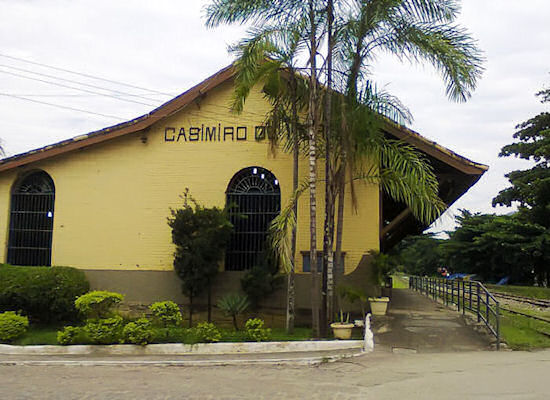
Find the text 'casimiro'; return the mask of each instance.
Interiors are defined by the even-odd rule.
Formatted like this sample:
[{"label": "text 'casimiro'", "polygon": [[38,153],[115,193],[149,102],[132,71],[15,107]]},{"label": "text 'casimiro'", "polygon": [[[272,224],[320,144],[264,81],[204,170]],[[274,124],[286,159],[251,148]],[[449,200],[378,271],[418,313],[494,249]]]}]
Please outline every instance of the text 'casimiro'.
[{"label": "text 'casimiro'", "polygon": [[256,141],[265,139],[266,130],[264,126],[255,126],[251,128],[244,126],[223,126],[219,124],[216,126],[202,124],[199,126],[191,126],[186,129],[185,127],[165,127],[164,134],[164,142],[215,142],[238,141],[246,141],[253,134]]}]

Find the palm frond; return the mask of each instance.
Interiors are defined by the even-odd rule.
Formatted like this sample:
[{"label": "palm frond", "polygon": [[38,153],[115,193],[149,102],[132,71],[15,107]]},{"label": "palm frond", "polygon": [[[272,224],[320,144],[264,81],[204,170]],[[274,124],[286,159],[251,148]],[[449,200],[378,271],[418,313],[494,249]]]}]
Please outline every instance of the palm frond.
[{"label": "palm frond", "polygon": [[299,198],[309,187],[309,181],[306,180],[301,183],[296,191],[293,193],[285,207],[281,210],[280,214],[274,218],[270,225],[268,238],[271,248],[279,262],[280,269],[285,273],[289,273],[293,269],[292,258],[291,233],[296,226],[296,215],[294,210]]}]

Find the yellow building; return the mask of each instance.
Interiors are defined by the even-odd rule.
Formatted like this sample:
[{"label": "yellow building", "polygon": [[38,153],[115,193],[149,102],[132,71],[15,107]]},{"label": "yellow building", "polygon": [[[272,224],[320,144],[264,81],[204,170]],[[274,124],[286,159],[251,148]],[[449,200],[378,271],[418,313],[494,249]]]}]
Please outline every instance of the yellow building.
[{"label": "yellow building", "polygon": [[[127,295],[127,300],[147,302],[168,299],[184,302],[178,278],[173,271],[173,247],[167,219],[171,209],[180,207],[185,187],[202,205],[223,207],[228,200],[237,202],[249,217],[246,224],[237,227],[222,272],[218,275],[215,293],[238,288],[243,271],[251,266],[262,247],[266,224],[288,200],[292,189],[292,156],[281,151],[273,154],[268,145],[262,123],[269,106],[259,89],[252,91],[242,114],[236,115],[229,110],[233,87],[233,69],[227,67],[196,86],[151,112],[131,121],[67,140],[0,161],[0,261],[20,265],[59,265],[76,267],[85,271],[93,287],[118,291]],[[360,204],[355,214],[346,203],[343,245],[345,274],[350,280],[357,274],[367,251],[390,248],[406,234],[424,229],[412,216],[408,210],[381,195],[377,185],[359,184],[356,189]],[[402,139],[424,152],[434,167],[440,180],[440,196],[449,205],[477,181],[487,168],[463,158],[407,129],[388,124],[385,131],[389,136]],[[309,240],[309,197],[303,196],[299,203],[297,272],[307,278]],[[297,279],[298,307],[308,307],[308,279]],[[318,247],[322,246],[323,196],[319,196]],[[301,160],[300,173],[303,180],[307,175],[306,160]],[[285,307],[280,297],[272,301],[275,306]],[[325,169],[319,164],[320,174]]]}]

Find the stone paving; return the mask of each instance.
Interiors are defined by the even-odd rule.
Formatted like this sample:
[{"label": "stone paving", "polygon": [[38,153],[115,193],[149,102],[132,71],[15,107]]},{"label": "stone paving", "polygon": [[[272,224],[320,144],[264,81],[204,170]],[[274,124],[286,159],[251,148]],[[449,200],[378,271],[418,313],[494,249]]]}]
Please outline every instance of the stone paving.
[{"label": "stone paving", "polygon": [[473,329],[462,314],[448,308],[420,294],[407,289],[393,289],[391,304],[387,316],[382,317],[374,316],[373,325],[375,337],[375,351],[410,352],[449,352],[491,350],[491,337]]}]

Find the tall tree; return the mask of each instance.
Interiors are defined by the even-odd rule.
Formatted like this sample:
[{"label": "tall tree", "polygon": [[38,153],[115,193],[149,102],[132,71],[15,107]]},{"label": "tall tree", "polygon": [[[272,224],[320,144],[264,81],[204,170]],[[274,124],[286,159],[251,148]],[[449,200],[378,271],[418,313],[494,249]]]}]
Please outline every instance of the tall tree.
[{"label": "tall tree", "polygon": [[[454,100],[465,100],[473,89],[481,72],[481,58],[474,42],[464,30],[453,24],[459,9],[455,0],[358,0],[348,1],[326,0],[286,0],[275,2],[263,0],[215,0],[207,9],[207,24],[252,22],[256,27],[271,23],[283,31],[298,18],[307,20],[302,39],[308,51],[309,93],[308,124],[310,181],[310,258],[312,274],[312,315],[315,333],[319,333],[318,316],[318,281],[316,249],[316,161],[319,156],[318,145],[322,114],[319,99],[320,94],[327,93],[324,114],[330,116],[321,139],[325,139],[325,154],[336,154],[334,163],[329,156],[325,185],[339,189],[326,192],[324,243],[325,271],[324,288],[327,294],[332,290],[329,279],[332,263],[330,238],[334,237],[334,214],[331,210],[338,194],[338,226],[336,242],[336,261],[340,261],[343,220],[343,210],[346,176],[354,200],[354,180],[361,179],[380,184],[381,188],[408,204],[415,215],[424,221],[432,221],[442,209],[442,203],[437,198],[437,182],[430,168],[410,147],[398,142],[386,141],[380,129],[381,121],[373,111],[404,116],[394,101],[378,101],[381,97],[372,95],[374,87],[367,78],[368,69],[376,55],[382,51],[392,53],[400,60],[427,61],[440,70],[447,84],[447,94]],[[333,48],[339,79],[335,88],[344,94],[344,101],[335,102],[330,101]],[[326,72],[322,75],[316,59],[323,50],[322,43],[327,43]],[[321,77],[330,86],[328,90],[319,90],[318,84]],[[332,118],[333,110],[338,110],[339,118]],[[407,163],[414,169],[403,168]],[[404,178],[406,183],[400,182],[398,178]]]},{"label": "tall tree", "polygon": [[392,250],[391,254],[396,256],[399,261],[399,264],[403,266],[404,272],[408,274],[423,276],[425,275],[432,276],[436,274],[438,268],[447,266],[441,253],[440,245],[446,241],[437,238],[432,234],[422,234],[424,235],[411,236],[406,238],[402,241]]},{"label": "tall tree", "polygon": [[[512,185],[501,191],[493,200],[493,206],[502,205],[509,207],[518,203],[520,216],[528,221],[550,228],[550,112],[542,112],[536,116],[516,126],[517,131],[513,136],[517,141],[503,147],[499,155],[501,157],[508,157],[513,156],[532,161],[536,163],[533,167],[525,170],[515,170],[505,175]],[[537,93],[543,103],[550,103],[550,88]]]},{"label": "tall tree", "polygon": [[[305,22],[302,18],[283,31],[276,27],[268,26],[250,32],[251,36],[243,40],[231,50],[237,57],[234,66],[236,71],[234,99],[232,109],[237,112],[242,112],[247,97],[252,87],[258,84],[263,84],[263,93],[272,105],[272,110],[268,113],[265,124],[268,128],[268,138],[273,148],[280,144],[282,139],[285,150],[291,150],[293,154],[293,193],[298,190],[299,160],[302,124],[298,115],[307,108],[305,100],[307,93],[304,80],[298,77],[297,58],[303,39]],[[289,334],[294,331],[295,310],[295,285],[294,281],[296,254],[297,225],[293,225],[291,235],[291,252],[288,263],[280,263],[287,275],[286,329]],[[298,217],[297,202],[294,202],[294,218]]]},{"label": "tall tree", "polygon": [[211,322],[211,284],[218,271],[224,252],[229,240],[233,227],[229,220],[226,209],[207,208],[200,205],[190,196],[186,188],[183,207],[172,211],[172,215],[168,220],[168,224],[172,229],[172,240],[175,245],[174,262],[174,268],[182,283],[182,291],[189,299],[189,327],[192,326],[194,299],[207,289],[208,301],[208,321]]},{"label": "tall tree", "polygon": [[[389,96],[372,96],[374,87],[368,78],[369,68],[380,52],[392,54],[398,59],[432,64],[440,71],[447,86],[447,93],[450,98],[457,101],[466,100],[475,87],[482,70],[482,59],[474,41],[463,29],[454,25],[458,10],[458,3],[453,0],[405,0],[397,1],[372,0],[353,2],[355,6],[339,31],[338,46],[338,70],[347,72],[341,74],[341,86],[347,102],[342,106],[342,132],[340,165],[336,177],[341,181],[338,185],[338,217],[335,261],[339,263],[340,259],[343,225],[343,214],[346,170],[348,174],[353,203],[355,201],[353,188],[355,164],[367,153],[372,153],[377,147],[361,145],[368,130],[363,126],[352,123],[358,119],[352,116],[358,112],[365,112],[359,105],[367,105],[369,109],[406,123],[410,117],[397,100]],[[418,197],[414,206],[415,215],[424,222],[431,222],[441,209],[424,203]],[[386,157],[381,158],[380,168],[385,168],[384,162],[391,162],[394,157],[399,158],[398,152],[389,151],[391,146],[386,143]],[[391,193],[396,189],[381,184],[382,188]]]},{"label": "tall tree", "polygon": [[478,274],[484,281],[497,281],[504,277],[508,277],[511,283],[532,285],[536,279],[539,284],[547,283],[548,265],[550,261],[550,234],[543,226],[528,222],[515,215],[473,214],[462,209],[461,215],[456,217],[458,226],[454,232],[450,232],[449,239],[443,242],[439,248],[451,271]]},{"label": "tall tree", "polygon": [[[510,207],[514,204],[518,204],[518,211],[517,218],[525,223],[544,227],[545,231],[540,233],[539,241],[541,246],[548,241],[550,234],[550,113],[546,111],[516,126],[517,131],[513,136],[518,141],[503,147],[499,156],[504,157],[513,156],[536,162],[533,167],[525,170],[515,170],[505,175],[512,185],[501,191],[493,200],[493,206],[502,205]],[[550,269],[548,261],[541,256],[532,258],[533,268],[538,282],[548,285],[550,281]],[[541,98],[542,103],[550,103],[550,88],[538,92],[537,96]],[[537,249],[536,254],[542,253],[543,249]]]}]

